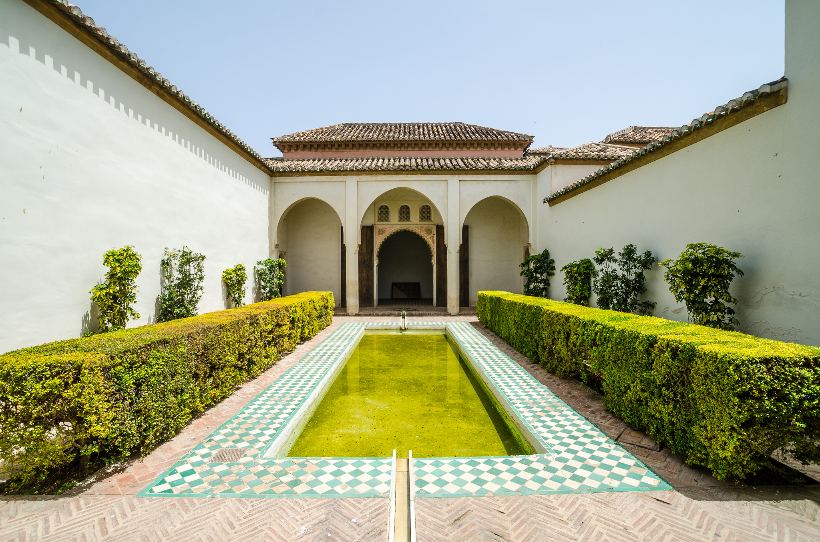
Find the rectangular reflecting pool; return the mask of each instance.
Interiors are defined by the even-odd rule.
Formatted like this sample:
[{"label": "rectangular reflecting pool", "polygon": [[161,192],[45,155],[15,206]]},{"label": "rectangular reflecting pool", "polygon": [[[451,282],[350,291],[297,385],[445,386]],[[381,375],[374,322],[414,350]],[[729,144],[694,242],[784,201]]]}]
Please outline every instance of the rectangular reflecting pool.
[{"label": "rectangular reflecting pool", "polygon": [[521,434],[466,362],[457,355],[442,331],[420,331],[406,332],[373,330],[365,333],[287,453],[291,457],[389,457],[395,448],[399,457],[406,457],[411,449],[414,457],[453,457],[521,455],[533,453],[533,448]]}]

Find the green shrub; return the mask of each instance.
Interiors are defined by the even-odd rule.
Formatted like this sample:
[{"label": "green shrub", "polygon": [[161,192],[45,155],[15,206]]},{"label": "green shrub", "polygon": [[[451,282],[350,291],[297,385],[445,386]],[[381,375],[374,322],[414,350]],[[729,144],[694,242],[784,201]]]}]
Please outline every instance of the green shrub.
[{"label": "green shrub", "polygon": [[239,307],[244,304],[245,292],[245,285],[247,281],[247,273],[243,264],[237,264],[236,266],[224,270],[222,274],[222,280],[225,286],[227,300],[230,306],[235,307]]},{"label": "green shrub", "polygon": [[592,291],[592,281],[596,274],[596,270],[592,261],[588,259],[584,259],[571,262],[562,267],[561,271],[565,274],[563,282],[566,289],[567,295],[564,300],[573,303],[581,305],[588,306]]},{"label": "green shrub", "polygon": [[286,261],[281,258],[276,259],[268,258],[264,260],[258,261],[254,269],[255,280],[258,294],[261,300],[267,300],[276,298],[282,296],[282,289],[285,278],[285,269],[287,265]]},{"label": "green shrub", "polygon": [[519,265],[520,269],[520,275],[525,278],[524,291],[527,295],[546,297],[548,296],[550,283],[550,277],[554,275],[555,266],[554,261],[550,256],[549,250],[545,249],[540,254],[530,255]]},{"label": "green shrub", "polygon": [[136,302],[136,286],[135,281],[141,270],[141,256],[130,246],[126,246],[119,249],[113,249],[106,252],[103,258],[103,263],[108,269],[104,280],[90,290],[91,300],[96,306],[99,312],[99,329],[103,332],[125,328],[127,321],[140,316],[133,307]]},{"label": "green shrub", "polygon": [[92,467],[147,452],[180,431],[194,416],[231,394],[242,383],[269,368],[278,359],[331,322],[334,304],[331,292],[308,292],[288,297],[194,317],[32,347],[0,355],[0,462],[4,470],[0,478],[9,477],[7,489],[48,489],[55,482],[77,473],[86,464]]},{"label": "green shrub", "polygon": [[651,269],[656,261],[650,250],[638,255],[637,248],[634,244],[628,244],[616,255],[613,248],[600,248],[595,251],[594,263],[599,266],[594,282],[593,287],[597,297],[596,302],[599,308],[647,315],[651,313],[655,306],[654,302],[639,299],[646,292],[644,271]]},{"label": "green shrub", "polygon": [[204,264],[205,256],[194,252],[185,245],[182,249],[178,250],[165,249],[164,255],[161,261],[161,292],[159,298],[159,308],[157,320],[163,322],[197,315],[197,307],[203,293],[204,271]]},{"label": "green shrub", "polygon": [[695,323],[721,329],[733,330],[737,321],[734,317],[735,311],[724,303],[736,303],[736,299],[729,293],[729,288],[735,276],[742,276],[743,272],[735,263],[736,259],[742,257],[741,253],[732,251],[707,243],[688,244],[677,260],[668,259],[659,263],[667,269],[664,276],[676,301],[685,303],[690,319]]},{"label": "green shrub", "polygon": [[605,406],[630,425],[643,431],[684,458],[688,463],[709,468],[717,478],[744,478],[758,471],[778,448],[788,449],[800,461],[818,461],[820,452],[820,348],[770,340],[692,324],[585,307],[567,303],[500,292],[479,292],[477,312],[481,322],[525,355],[559,376],[582,376],[587,373],[600,379]]}]

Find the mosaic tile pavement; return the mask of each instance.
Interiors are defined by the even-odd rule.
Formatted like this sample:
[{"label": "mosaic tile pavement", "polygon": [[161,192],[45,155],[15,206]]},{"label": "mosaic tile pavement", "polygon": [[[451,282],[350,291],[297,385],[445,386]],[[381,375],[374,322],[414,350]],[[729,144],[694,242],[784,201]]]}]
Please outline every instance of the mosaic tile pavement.
[{"label": "mosaic tile pavement", "polygon": [[414,497],[438,497],[580,493],[619,491],[667,490],[672,488],[642,463],[556,396],[483,336],[468,323],[447,323],[448,333],[471,360],[476,370],[543,449],[545,453],[523,456],[413,459],[414,482]]},{"label": "mosaic tile pavement", "polygon": [[[278,379],[141,492],[144,497],[389,497],[393,469],[393,458],[275,458],[275,450],[324,387],[329,384],[366,328],[395,327],[395,322],[352,322],[343,324]],[[569,493],[670,489],[666,483],[539,383],[468,324],[418,320],[407,324],[412,327],[444,327],[486,380],[547,453],[524,456],[464,458],[413,459],[414,496],[427,497]]]}]

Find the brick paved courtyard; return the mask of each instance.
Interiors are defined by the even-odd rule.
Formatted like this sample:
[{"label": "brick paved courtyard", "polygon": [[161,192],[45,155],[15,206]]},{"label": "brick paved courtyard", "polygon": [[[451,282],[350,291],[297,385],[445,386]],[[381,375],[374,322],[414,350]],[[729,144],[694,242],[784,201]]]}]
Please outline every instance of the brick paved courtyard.
[{"label": "brick paved courtyard", "polygon": [[[577,382],[562,380],[547,374],[476,323],[472,315],[447,320],[472,322],[487,337],[563,400],[670,483],[676,490],[641,493],[603,493],[509,497],[478,497],[416,500],[418,540],[820,540],[820,491],[817,486],[748,487],[718,481],[702,471],[687,466],[639,432],[634,431],[605,411],[597,394]],[[301,498],[274,499],[200,498],[149,499],[136,496],[148,484],[232,416],[344,322],[371,318],[335,317],[334,324],[195,421],[180,434],[145,458],[68,496],[7,498],[0,502],[0,540],[386,540],[389,505],[387,499]]]}]

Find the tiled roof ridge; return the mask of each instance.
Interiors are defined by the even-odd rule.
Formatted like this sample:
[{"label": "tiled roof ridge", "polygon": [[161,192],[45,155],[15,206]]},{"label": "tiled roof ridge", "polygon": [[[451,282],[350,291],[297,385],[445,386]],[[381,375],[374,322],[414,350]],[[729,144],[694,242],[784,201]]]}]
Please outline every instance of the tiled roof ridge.
[{"label": "tiled roof ridge", "polygon": [[533,136],[526,134],[458,121],[447,122],[344,122],[291,133],[272,138],[274,145],[281,144],[335,143],[362,142],[427,142],[450,141],[532,143]]},{"label": "tiled roof ridge", "polygon": [[581,179],[546,196],[543,201],[549,203],[584,186],[593,182],[604,175],[619,169],[641,157],[657,152],[663,148],[687,135],[702,129],[712,124],[717,120],[747,107],[753,104],[762,97],[774,94],[788,88],[788,80],[785,76],[777,80],[762,85],[756,89],[748,91],[707,113],[678,128],[662,139],[637,149],[629,155],[601,168]]},{"label": "tiled roof ridge", "polygon": [[81,8],[65,0],[44,0],[49,4],[57,9],[75,23],[79,29],[92,36],[105,47],[115,56],[125,62],[155,83],[164,91],[180,102],[189,110],[255,159],[264,167],[266,163],[261,155],[218,120],[203,107],[198,104],[158,71],[112,36],[102,27],[96,24],[93,18],[84,14]]}]

